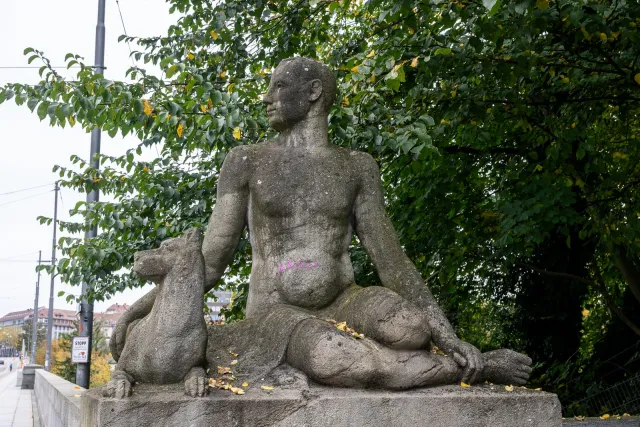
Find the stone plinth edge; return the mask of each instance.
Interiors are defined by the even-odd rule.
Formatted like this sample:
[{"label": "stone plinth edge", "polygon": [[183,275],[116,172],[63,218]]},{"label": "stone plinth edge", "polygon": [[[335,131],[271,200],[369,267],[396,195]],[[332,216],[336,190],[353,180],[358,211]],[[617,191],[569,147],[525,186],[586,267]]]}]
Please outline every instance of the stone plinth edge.
[{"label": "stone plinth edge", "polygon": [[378,425],[399,427],[410,426],[447,427],[487,426],[496,427],[561,427],[561,407],[556,395],[545,392],[519,389],[509,392],[501,386],[476,386],[466,389],[456,386],[439,387],[402,392],[341,389],[313,386],[303,390],[276,387],[273,391],[265,391],[253,384],[244,395],[239,396],[223,390],[213,390],[206,398],[190,398],[184,395],[181,386],[151,386],[141,385],[136,387],[131,398],[120,400],[102,397],[100,389],[91,390],[82,396],[82,423],[83,427],[180,426],[201,427],[213,425],[283,427],[310,427],[371,426]]},{"label": "stone plinth edge", "polygon": [[85,427],[80,421],[81,413],[81,396],[86,390],[68,381],[42,369],[37,369],[35,372],[35,379],[34,392],[41,421],[43,426],[50,427]]}]

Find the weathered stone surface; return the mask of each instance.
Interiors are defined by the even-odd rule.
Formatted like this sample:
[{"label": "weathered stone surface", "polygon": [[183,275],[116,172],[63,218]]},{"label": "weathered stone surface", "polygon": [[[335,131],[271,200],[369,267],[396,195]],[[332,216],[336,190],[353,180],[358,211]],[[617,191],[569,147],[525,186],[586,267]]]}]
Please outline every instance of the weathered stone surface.
[{"label": "weathered stone surface", "polygon": [[34,392],[36,399],[38,409],[42,424],[47,427],[86,427],[81,421],[81,396],[86,390],[64,379],[42,369],[35,370],[35,383]]},{"label": "weathered stone surface", "polygon": [[22,389],[33,389],[35,381],[35,370],[43,369],[43,365],[32,364],[28,364],[23,367],[22,374],[22,379],[20,385]]},{"label": "weathered stone surface", "polygon": [[153,387],[140,385],[130,399],[120,400],[101,397],[100,391],[90,391],[84,395],[83,426],[88,427],[163,427],[167,426],[201,427],[215,425],[245,427],[327,427],[394,426],[463,427],[476,426],[509,427],[527,426],[536,427],[561,427],[560,405],[556,395],[517,388],[512,392],[505,391],[503,386],[480,386],[464,389],[458,386],[447,386],[398,392],[343,389],[315,386],[302,390],[276,387],[271,393],[262,390],[254,383],[246,395],[238,396],[223,390],[212,391],[208,397],[196,399],[186,397],[178,386]]},{"label": "weathered stone surface", "polygon": [[160,248],[135,253],[134,270],[137,276],[158,283],[158,289],[153,308],[147,316],[131,324],[128,329],[126,344],[119,357],[116,372],[104,392],[109,396],[124,397],[130,395],[132,382],[159,384],[168,384],[186,381],[185,391],[192,396],[201,396],[205,393],[207,380],[204,372],[207,337],[206,324],[202,313],[204,289],[204,264],[201,252],[202,237],[199,229],[191,229],[181,237],[164,241]]},{"label": "weathered stone surface", "polygon": [[[215,368],[217,355],[238,346],[244,358],[239,367],[259,373],[285,362],[302,371],[318,383],[340,387],[405,389],[441,384],[495,382],[524,385],[531,371],[531,358],[506,349],[482,354],[474,346],[459,339],[426,284],[401,247],[392,224],[385,211],[380,175],[376,162],[369,154],[337,147],[329,142],[328,114],[336,94],[336,80],[328,66],[308,58],[283,59],[272,75],[269,88],[263,99],[270,125],[280,133],[278,137],[263,143],[234,147],[226,157],[218,179],[216,203],[201,247],[205,265],[205,291],[211,288],[221,277],[232,258],[242,233],[248,228],[252,250],[252,268],[247,305],[247,320],[243,324],[227,328],[237,342],[210,331],[207,350],[209,367]],[[197,287],[179,294],[177,298],[191,301],[189,309],[179,303],[167,304],[162,285],[134,304],[120,320],[111,341],[114,358],[120,357],[119,367],[140,382],[164,384],[185,376],[183,362],[172,359],[172,354],[198,352],[193,342],[165,333],[158,337],[149,318],[176,319],[199,315],[195,299],[203,294]],[[354,284],[354,273],[348,251],[355,232],[377,269],[382,285],[362,288]],[[119,373],[106,394],[128,396],[131,380]],[[180,348],[169,346],[150,356],[146,352],[164,338],[182,343]],[[433,344],[449,357],[427,351]],[[355,338],[346,326],[357,329]]]}]

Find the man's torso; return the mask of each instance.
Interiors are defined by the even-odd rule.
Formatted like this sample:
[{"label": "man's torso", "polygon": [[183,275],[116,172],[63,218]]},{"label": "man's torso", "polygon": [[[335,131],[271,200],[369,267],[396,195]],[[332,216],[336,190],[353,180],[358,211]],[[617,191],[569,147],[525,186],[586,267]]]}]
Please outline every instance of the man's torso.
[{"label": "man's torso", "polygon": [[360,158],[365,154],[332,146],[319,148],[285,147],[273,141],[251,147],[247,152],[249,199],[248,219],[253,261],[250,290],[247,312],[249,316],[262,312],[275,304],[285,303],[311,309],[322,308],[333,302],[340,293],[354,282],[353,272],[347,249],[351,241],[353,208],[360,184]]}]

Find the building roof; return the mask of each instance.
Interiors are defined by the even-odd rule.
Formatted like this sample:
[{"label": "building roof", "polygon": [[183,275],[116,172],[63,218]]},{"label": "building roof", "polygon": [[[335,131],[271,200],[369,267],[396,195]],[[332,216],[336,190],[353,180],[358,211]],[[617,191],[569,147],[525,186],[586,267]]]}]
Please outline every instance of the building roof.
[{"label": "building roof", "polygon": [[[11,312],[0,318],[0,323],[2,322],[15,320],[20,319],[25,319],[31,317],[33,312],[33,309],[26,309],[28,310],[23,310],[19,311]],[[46,309],[43,307],[39,307],[39,311],[40,310]]]},{"label": "building roof", "polygon": [[126,311],[130,306],[126,304],[121,305],[117,303],[108,307],[105,313],[109,314],[112,313],[121,313]]}]

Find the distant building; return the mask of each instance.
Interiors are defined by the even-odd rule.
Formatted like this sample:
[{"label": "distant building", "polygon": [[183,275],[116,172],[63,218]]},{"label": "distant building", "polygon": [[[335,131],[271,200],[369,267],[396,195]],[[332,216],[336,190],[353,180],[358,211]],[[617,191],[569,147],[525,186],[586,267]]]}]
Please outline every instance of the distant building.
[{"label": "distant building", "polygon": [[[56,339],[63,334],[68,334],[76,330],[77,315],[75,311],[57,309],[53,309],[53,321],[52,338]],[[18,330],[22,330],[24,323],[31,323],[33,315],[33,308],[21,311],[11,312],[0,318],[0,328],[5,329],[10,328]],[[44,324],[48,324],[48,309],[45,307],[38,307],[38,323]]]},{"label": "distant building", "polygon": [[206,304],[210,311],[204,315],[207,321],[218,322],[225,320],[221,314],[221,309],[228,307],[231,303],[232,295],[232,291],[214,291],[215,299],[208,300]]},{"label": "distant building", "polygon": [[94,313],[94,330],[99,327],[106,338],[107,346],[109,343],[116,326],[117,322],[122,315],[130,306],[126,304],[121,305],[116,303],[108,307],[104,313]]}]

